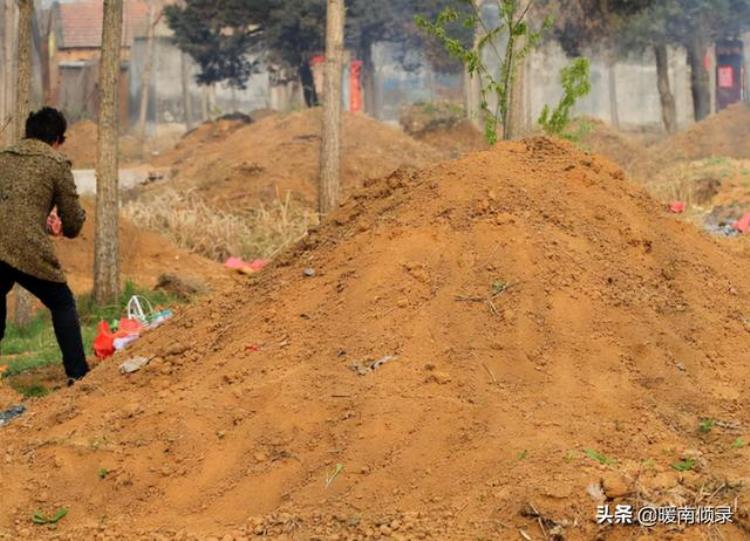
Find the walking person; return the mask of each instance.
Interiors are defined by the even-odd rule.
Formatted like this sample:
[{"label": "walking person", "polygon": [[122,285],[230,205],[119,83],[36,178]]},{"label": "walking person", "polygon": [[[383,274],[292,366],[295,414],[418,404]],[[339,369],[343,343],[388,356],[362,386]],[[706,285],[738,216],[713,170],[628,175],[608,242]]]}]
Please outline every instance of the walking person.
[{"label": "walking person", "polygon": [[0,151],[0,343],[4,337],[7,314],[7,296],[15,284],[19,284],[42,302],[51,312],[55,334],[62,353],[63,362],[69,385],[84,377],[89,370],[84,351],[79,318],[74,297],[68,286],[50,239],[50,234],[61,234],[68,238],[77,238],[87,217],[80,204],[69,161],[58,149],[64,143],[67,123],[62,113],[48,106],[29,115],[26,124],[25,138],[15,145]]}]

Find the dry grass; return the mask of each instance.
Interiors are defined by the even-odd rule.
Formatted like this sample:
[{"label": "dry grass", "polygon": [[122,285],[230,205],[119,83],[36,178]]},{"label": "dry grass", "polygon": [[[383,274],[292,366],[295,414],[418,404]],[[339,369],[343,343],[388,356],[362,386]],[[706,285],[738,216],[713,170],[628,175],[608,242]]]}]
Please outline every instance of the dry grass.
[{"label": "dry grass", "polygon": [[129,202],[124,209],[125,215],[138,226],[156,231],[170,238],[180,247],[218,261],[223,261],[230,256],[238,256],[246,259],[270,258],[304,237],[309,227],[319,222],[316,214],[294,204],[288,193],[285,198],[278,198],[270,204],[261,204],[252,210],[239,214],[218,211],[208,206],[199,194],[192,192],[181,193],[170,189],[156,196]]}]

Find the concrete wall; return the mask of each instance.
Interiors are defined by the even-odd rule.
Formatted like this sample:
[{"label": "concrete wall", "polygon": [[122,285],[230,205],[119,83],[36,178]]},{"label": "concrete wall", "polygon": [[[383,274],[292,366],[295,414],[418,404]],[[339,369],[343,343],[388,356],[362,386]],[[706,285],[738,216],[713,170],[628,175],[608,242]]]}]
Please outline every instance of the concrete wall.
[{"label": "concrete wall", "polygon": [[[183,101],[182,68],[183,56],[180,50],[167,38],[157,38],[154,69],[149,97],[148,121],[152,132],[154,123],[185,123]],[[253,75],[248,82],[246,90],[232,89],[225,85],[218,85],[213,96],[208,89],[197,84],[194,78],[198,71],[197,65],[189,57],[185,56],[189,74],[189,92],[192,105],[194,123],[204,121],[203,114],[204,106],[210,103],[212,107],[212,113],[217,116],[238,111],[247,113],[256,109],[271,107],[271,95],[268,72],[263,72]],[[146,39],[135,39],[130,61],[129,98],[131,127],[137,124],[140,108],[141,88],[146,58],[147,44]]]},{"label": "concrete wall", "polygon": [[[575,112],[612,122],[613,114],[610,83],[614,76],[616,102],[621,127],[659,129],[662,123],[655,62],[652,53],[619,61],[611,70],[606,60],[592,55],[591,79],[593,92],[577,104]],[[396,122],[402,106],[421,101],[450,100],[461,102],[463,98],[463,74],[439,74],[423,64],[419,69],[405,70],[398,61],[397,46],[379,43],[373,50],[375,65],[375,115],[383,121]],[[208,90],[193,81],[198,67],[186,56],[190,76],[189,86],[194,122],[205,121],[203,113],[207,100],[214,104],[213,116],[239,111],[247,114],[256,109],[269,108],[287,110],[301,103],[298,85],[272,86],[268,72],[263,71],[252,76],[244,90],[235,90],[223,85],[216,86],[215,96],[208,97]],[[158,38],[156,50],[156,63],[151,87],[148,117],[149,131],[153,134],[155,123],[184,123],[182,96],[182,54],[168,38]],[[559,81],[559,71],[570,62],[557,44],[549,44],[531,54],[527,61],[527,76],[525,94],[526,119],[535,122],[545,104],[553,106],[559,101],[562,92]],[[672,90],[675,96],[680,127],[692,123],[692,102],[686,53],[673,48],[670,52],[670,74]],[[141,85],[146,55],[145,39],[136,39],[130,59],[129,96],[130,126],[135,126],[139,114]]]},{"label": "concrete wall", "polygon": [[[605,59],[592,56],[591,73],[592,91],[587,97],[579,101],[575,109],[576,114],[592,116],[611,123],[614,119],[610,89],[611,77],[614,77],[617,110],[621,126],[625,128],[660,128],[662,123],[660,98],[658,93],[656,67],[653,53],[618,61],[611,70]],[[559,73],[570,61],[557,44],[551,44],[533,53],[529,58],[528,86],[527,95],[531,97],[528,104],[530,118],[537,120],[545,104],[555,105],[559,101],[562,91],[559,81]],[[692,98],[690,90],[690,74],[685,52],[672,48],[669,52],[671,86],[676,102],[679,126],[684,127],[693,122]]]}]

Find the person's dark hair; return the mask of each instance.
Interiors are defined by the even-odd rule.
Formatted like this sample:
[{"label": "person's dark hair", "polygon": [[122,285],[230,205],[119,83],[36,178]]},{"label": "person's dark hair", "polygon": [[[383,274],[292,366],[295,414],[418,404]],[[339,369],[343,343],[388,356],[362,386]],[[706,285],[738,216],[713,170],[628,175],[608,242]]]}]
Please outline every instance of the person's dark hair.
[{"label": "person's dark hair", "polygon": [[26,138],[35,139],[42,141],[50,145],[57,143],[63,144],[65,140],[65,133],[67,129],[67,122],[62,112],[50,107],[45,107],[36,112],[32,112],[28,117],[26,123]]}]

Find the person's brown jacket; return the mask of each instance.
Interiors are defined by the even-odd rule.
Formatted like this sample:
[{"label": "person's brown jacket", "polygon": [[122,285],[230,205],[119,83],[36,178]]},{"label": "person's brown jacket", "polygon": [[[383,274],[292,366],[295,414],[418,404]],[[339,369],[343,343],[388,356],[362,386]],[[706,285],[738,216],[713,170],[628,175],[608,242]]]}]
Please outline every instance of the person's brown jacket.
[{"label": "person's brown jacket", "polygon": [[44,142],[31,139],[25,139],[16,145],[0,151],[0,260],[22,272],[44,280],[62,283],[66,281],[47,231],[47,219],[54,206],[62,222],[63,235],[74,239],[81,231],[86,215],[80,204],[69,160]]}]

